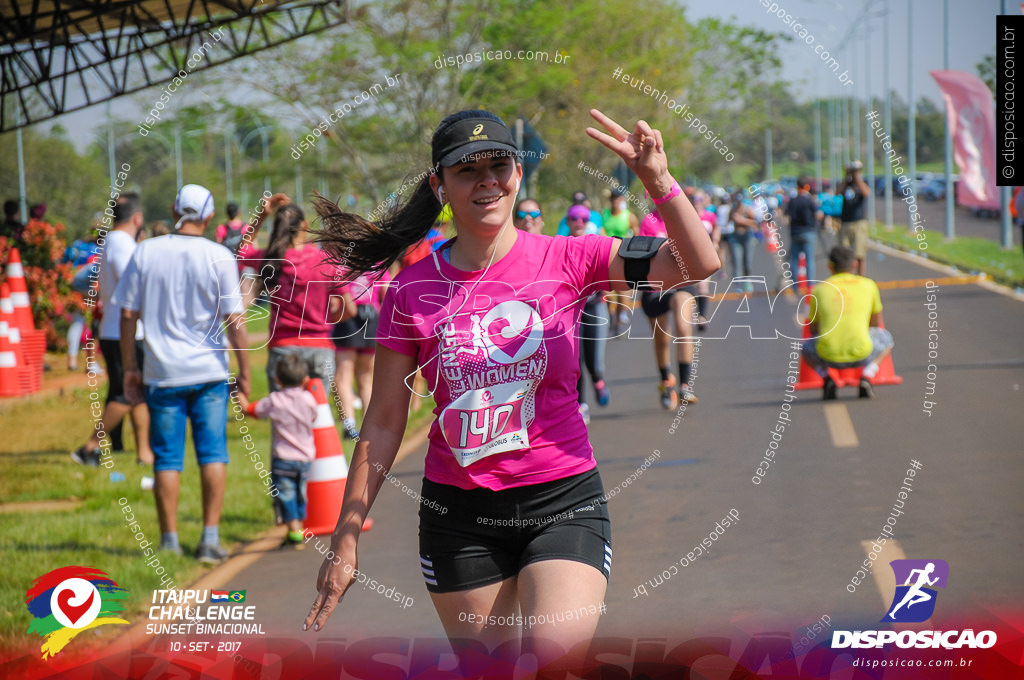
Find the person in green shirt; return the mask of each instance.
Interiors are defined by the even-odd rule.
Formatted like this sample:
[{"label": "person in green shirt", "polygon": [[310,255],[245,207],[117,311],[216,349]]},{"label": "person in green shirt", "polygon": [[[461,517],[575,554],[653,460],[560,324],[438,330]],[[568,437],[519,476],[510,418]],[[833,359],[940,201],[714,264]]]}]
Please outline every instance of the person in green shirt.
[{"label": "person in green shirt", "polygon": [[870,380],[877,374],[880,363],[890,354],[894,344],[892,336],[883,326],[879,288],[871,279],[852,273],[858,259],[853,249],[843,246],[836,246],[829,253],[829,267],[834,274],[813,289],[809,307],[809,324],[810,338],[804,341],[802,351],[805,361],[824,378],[823,400],[836,399],[836,384],[828,373],[828,368],[864,367],[859,386],[859,398],[870,398],[874,395]]},{"label": "person in green shirt", "polygon": [[628,210],[626,197],[623,192],[616,190],[611,192],[611,208],[603,211],[603,233],[608,236],[623,238],[636,235],[639,228],[639,221],[635,214]]},{"label": "person in green shirt", "polygon": [[[606,235],[621,238],[631,237],[638,234],[639,228],[639,221],[636,215],[628,210],[626,196],[622,191],[616,190],[611,193],[611,208],[602,211],[603,223],[602,233]],[[611,329],[611,337],[618,337],[624,333],[630,322],[629,317],[630,308],[628,304],[629,296],[619,293],[609,293],[607,297],[609,306]]]}]

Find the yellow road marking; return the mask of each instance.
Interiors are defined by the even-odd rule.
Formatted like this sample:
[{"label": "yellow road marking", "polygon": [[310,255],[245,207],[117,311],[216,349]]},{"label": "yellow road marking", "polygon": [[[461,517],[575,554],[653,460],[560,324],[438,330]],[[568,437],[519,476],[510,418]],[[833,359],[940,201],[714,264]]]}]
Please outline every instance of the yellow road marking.
[{"label": "yellow road marking", "polygon": [[854,448],[859,446],[859,440],[856,433],[846,405],[840,403],[824,404],[824,413],[834,448]]},{"label": "yellow road marking", "polygon": [[[879,290],[903,289],[907,288],[922,287],[929,281],[938,286],[967,285],[976,283],[985,280],[978,276],[955,276],[951,277],[945,277],[888,281],[876,281]],[[741,299],[748,296],[753,297],[761,297],[766,296],[764,292],[755,291],[749,293],[743,292],[720,293],[709,297],[713,301]],[[788,296],[796,296],[795,288],[788,288],[784,294]],[[776,293],[768,292],[767,297],[774,297]]]},{"label": "yellow road marking", "polygon": [[[896,560],[906,559],[905,553],[895,539],[890,538],[881,548],[877,555],[872,572],[881,597],[886,614],[892,605],[896,587],[895,577],[889,562]],[[930,630],[935,628],[930,618],[926,621],[921,623],[903,624],[892,624],[896,629]],[[861,541],[861,545],[866,555],[870,556],[874,542],[870,540]]]}]

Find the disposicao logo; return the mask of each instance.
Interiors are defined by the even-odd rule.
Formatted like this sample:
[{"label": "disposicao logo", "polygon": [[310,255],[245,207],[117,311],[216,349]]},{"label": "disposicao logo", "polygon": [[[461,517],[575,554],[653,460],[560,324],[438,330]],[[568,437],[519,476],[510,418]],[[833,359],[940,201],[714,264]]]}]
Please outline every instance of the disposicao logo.
[{"label": "disposicao logo", "polygon": [[26,605],[33,618],[26,632],[44,637],[41,652],[44,660],[57,654],[77,635],[86,630],[108,624],[129,624],[128,620],[116,616],[123,608],[121,601],[129,594],[103,572],[92,567],[78,566],[67,566],[49,572],[35,579],[32,587],[26,592]]},{"label": "disposicao logo", "polygon": [[904,559],[891,561],[890,565],[895,575],[897,585],[893,600],[887,613],[880,622],[899,622],[904,623],[923,622],[929,619],[933,614],[938,594],[934,587],[945,588],[949,572],[949,566],[946,561],[937,559],[927,560],[919,560]]},{"label": "disposicao logo", "polygon": [[[905,559],[890,561],[897,583],[892,601],[881,623],[919,623],[929,620],[934,611],[938,594],[935,588],[945,588],[949,573],[949,566],[946,561],[938,559]],[[834,630],[831,648],[881,648],[891,643],[900,648],[938,649],[987,648],[994,646],[997,640],[996,633],[988,629],[976,633],[971,629],[959,630],[870,630],[856,631]]]}]

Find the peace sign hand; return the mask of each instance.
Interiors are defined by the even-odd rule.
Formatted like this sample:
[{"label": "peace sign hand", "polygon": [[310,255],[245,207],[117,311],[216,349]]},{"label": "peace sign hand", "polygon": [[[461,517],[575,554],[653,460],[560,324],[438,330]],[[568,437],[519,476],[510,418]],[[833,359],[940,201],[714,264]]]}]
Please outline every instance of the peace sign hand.
[{"label": "peace sign hand", "polygon": [[667,194],[670,190],[673,181],[670,175],[661,132],[650,127],[647,122],[639,119],[631,133],[597,109],[591,109],[589,114],[606,129],[609,135],[589,126],[586,130],[587,134],[598,141],[621,157],[629,169],[636,173],[646,188],[655,196]]}]

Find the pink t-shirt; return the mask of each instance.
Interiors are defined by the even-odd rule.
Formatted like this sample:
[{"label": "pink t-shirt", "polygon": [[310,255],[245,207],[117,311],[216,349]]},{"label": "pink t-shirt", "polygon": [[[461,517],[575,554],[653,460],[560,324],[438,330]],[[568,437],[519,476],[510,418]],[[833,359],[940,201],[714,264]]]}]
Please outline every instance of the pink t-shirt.
[{"label": "pink t-shirt", "polygon": [[316,453],[313,427],[317,414],[317,403],[313,395],[302,387],[291,387],[273,393],[249,406],[251,414],[261,419],[269,418],[273,424],[272,456],[282,460],[311,461],[315,459]]},{"label": "pink t-shirt", "polygon": [[386,270],[381,273],[366,274],[362,273],[350,283],[345,288],[349,292],[357,306],[364,305],[370,305],[379,312],[381,308],[381,295],[387,288],[392,279],[390,273]]},{"label": "pink t-shirt", "polygon": [[440,251],[402,271],[385,297],[378,327],[378,343],[388,348],[415,357],[437,402],[425,464],[425,476],[432,481],[468,489],[481,487],[497,490],[561,479],[593,469],[596,464],[586,427],[578,411],[576,384],[579,373],[577,329],[582,309],[591,291],[608,288],[608,264],[615,238],[593,235],[576,238],[558,238],[518,231],[512,250],[486,270],[465,273],[446,262]]},{"label": "pink t-shirt", "polygon": [[[338,268],[328,263],[326,253],[314,245],[308,244],[302,248],[286,250],[281,261],[273,263],[280,269],[274,288],[270,293],[271,310],[270,324],[271,334],[269,346],[315,346],[333,349],[332,335],[334,326],[327,321],[330,296],[342,294],[344,287],[338,275]],[[260,273],[264,265],[265,249],[248,250],[244,264]]]},{"label": "pink t-shirt", "polygon": [[666,226],[656,209],[643,218],[640,225],[638,235],[642,236],[663,237],[667,237],[667,231]]}]

